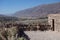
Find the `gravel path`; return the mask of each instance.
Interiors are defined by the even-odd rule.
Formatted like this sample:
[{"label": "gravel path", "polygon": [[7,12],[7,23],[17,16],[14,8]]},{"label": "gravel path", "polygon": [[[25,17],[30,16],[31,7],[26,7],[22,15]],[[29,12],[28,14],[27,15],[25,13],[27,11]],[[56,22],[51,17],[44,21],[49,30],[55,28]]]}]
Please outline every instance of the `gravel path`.
[{"label": "gravel path", "polygon": [[48,31],[44,32],[38,31],[25,31],[25,32],[30,38],[30,40],[60,40],[60,32],[56,32]]}]

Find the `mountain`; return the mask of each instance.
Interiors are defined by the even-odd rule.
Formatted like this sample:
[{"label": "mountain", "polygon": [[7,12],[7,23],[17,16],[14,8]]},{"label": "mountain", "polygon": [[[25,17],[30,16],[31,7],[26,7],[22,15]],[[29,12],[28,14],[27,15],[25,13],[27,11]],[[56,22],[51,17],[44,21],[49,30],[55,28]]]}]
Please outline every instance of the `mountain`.
[{"label": "mountain", "polygon": [[5,17],[7,15],[0,14],[0,17]]},{"label": "mountain", "polygon": [[18,19],[19,18],[15,17],[4,15],[0,14],[0,22],[9,21],[17,21]]},{"label": "mountain", "polygon": [[39,5],[35,7],[23,10],[19,11],[14,14],[14,16],[19,17],[44,17],[48,15],[48,14],[52,14],[59,13],[60,11],[60,3],[52,3],[54,4],[49,4]]}]

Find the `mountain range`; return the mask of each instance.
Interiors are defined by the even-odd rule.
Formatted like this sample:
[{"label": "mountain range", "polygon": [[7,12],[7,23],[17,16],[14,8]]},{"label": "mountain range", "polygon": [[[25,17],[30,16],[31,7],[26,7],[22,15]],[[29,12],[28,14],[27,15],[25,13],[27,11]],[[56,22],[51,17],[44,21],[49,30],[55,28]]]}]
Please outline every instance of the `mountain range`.
[{"label": "mountain range", "polygon": [[19,11],[17,11],[14,15],[14,16],[19,17],[45,17],[49,14],[53,14],[60,13],[60,3],[52,3],[54,4],[49,4],[39,5],[35,7],[26,9]]}]

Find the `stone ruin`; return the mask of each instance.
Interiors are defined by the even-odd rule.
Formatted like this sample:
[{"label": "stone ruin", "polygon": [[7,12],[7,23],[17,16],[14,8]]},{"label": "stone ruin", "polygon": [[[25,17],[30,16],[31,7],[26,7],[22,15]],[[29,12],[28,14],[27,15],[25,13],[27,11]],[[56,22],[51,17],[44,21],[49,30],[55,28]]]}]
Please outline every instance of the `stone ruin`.
[{"label": "stone ruin", "polygon": [[48,20],[49,26],[50,24],[53,31],[60,31],[60,14],[49,14],[48,16]]}]

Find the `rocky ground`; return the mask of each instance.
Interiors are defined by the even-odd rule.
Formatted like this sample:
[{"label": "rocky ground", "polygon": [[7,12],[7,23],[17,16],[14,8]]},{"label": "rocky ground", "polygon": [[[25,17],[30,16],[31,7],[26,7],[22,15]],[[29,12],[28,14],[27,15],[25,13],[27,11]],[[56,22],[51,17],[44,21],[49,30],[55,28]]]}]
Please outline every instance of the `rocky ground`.
[{"label": "rocky ground", "polygon": [[51,31],[43,31],[45,32],[37,31],[25,31],[25,33],[29,36],[30,40],[60,40],[60,32],[57,32],[53,31],[55,32]]}]

